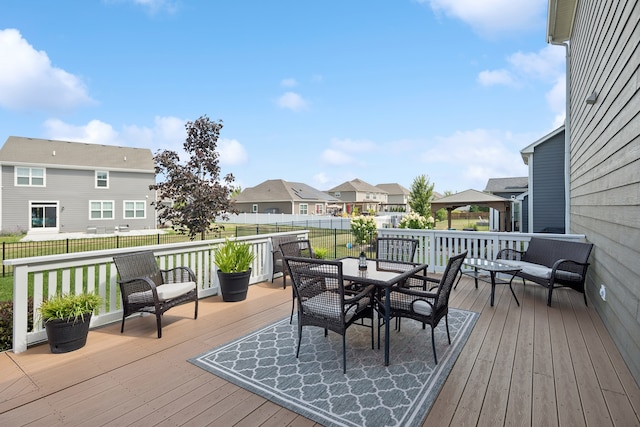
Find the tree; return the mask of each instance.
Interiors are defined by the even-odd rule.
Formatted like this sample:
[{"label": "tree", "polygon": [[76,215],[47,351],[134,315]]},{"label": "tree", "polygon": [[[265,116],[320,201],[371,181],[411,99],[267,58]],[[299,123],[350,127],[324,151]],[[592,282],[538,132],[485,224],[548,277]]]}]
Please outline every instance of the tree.
[{"label": "tree", "polygon": [[[193,240],[198,233],[204,241],[207,231],[217,231],[215,218],[219,216],[228,220],[228,214],[237,212],[231,201],[230,196],[234,189],[232,185],[235,177],[229,173],[220,181],[219,154],[216,150],[218,138],[222,127],[222,121],[211,121],[205,114],[195,121],[186,123],[187,136],[183,146],[188,158],[187,162],[181,162],[178,154],[170,150],[159,151],[154,155],[156,175],[162,175],[165,180],[149,187],[157,191],[157,200],[155,204],[160,224],[170,223],[174,230],[188,235]],[[162,203],[167,200],[171,200],[173,204]]]},{"label": "tree", "polygon": [[413,211],[426,218],[431,217],[431,207],[430,203],[433,195],[434,184],[429,183],[429,178],[425,175],[421,175],[416,177],[411,185],[409,205]]}]

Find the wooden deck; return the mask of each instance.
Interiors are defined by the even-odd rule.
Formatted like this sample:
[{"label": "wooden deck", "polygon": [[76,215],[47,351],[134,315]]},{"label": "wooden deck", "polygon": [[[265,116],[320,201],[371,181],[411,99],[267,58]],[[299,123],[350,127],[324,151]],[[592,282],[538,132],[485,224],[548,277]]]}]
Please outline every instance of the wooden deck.
[{"label": "wooden deck", "polygon": [[[187,359],[288,315],[291,308],[291,291],[277,282],[252,285],[246,302],[224,303],[218,296],[201,300],[199,319],[192,320],[192,305],[174,308],[165,315],[162,339],[157,339],[154,317],[130,319],[126,325],[125,334],[120,334],[118,324],[90,331],[87,347],[68,354],[51,354],[47,345],[37,346],[17,355],[10,352],[0,354],[0,425],[92,426],[117,425],[311,426],[315,423],[190,364]],[[521,306],[517,306],[507,288],[497,287],[495,308],[489,306],[489,285],[483,284],[476,290],[471,279],[463,279],[452,295],[452,306],[482,313],[479,320],[423,426],[461,425],[640,426],[640,391],[594,309],[585,307],[581,294],[568,290],[554,292],[553,308],[547,307],[543,288],[537,285],[515,286]]]}]

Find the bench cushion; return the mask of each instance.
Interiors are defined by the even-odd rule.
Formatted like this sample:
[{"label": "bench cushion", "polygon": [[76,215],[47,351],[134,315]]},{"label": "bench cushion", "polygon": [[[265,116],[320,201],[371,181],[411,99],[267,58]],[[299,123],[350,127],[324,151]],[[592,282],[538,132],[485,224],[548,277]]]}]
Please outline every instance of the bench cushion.
[{"label": "bench cushion", "polygon": [[[521,273],[549,280],[551,276],[552,269],[545,266],[524,261],[510,260],[501,260],[498,261],[502,264],[521,267]],[[581,281],[583,276],[577,273],[562,270],[556,270],[555,279],[569,281]]]}]

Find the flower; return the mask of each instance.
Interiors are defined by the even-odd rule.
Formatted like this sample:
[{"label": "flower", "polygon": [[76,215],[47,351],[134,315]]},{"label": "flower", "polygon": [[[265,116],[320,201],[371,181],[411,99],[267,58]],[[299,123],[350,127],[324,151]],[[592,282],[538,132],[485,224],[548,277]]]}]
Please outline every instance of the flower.
[{"label": "flower", "polygon": [[377,224],[374,217],[368,216],[354,216],[351,221],[351,231],[355,238],[355,241],[359,244],[364,244],[369,242],[373,238],[377,231]]},{"label": "flower", "polygon": [[435,223],[434,217],[430,216],[427,218],[424,217],[415,212],[411,212],[402,218],[399,224],[399,228],[418,229],[431,229]]}]

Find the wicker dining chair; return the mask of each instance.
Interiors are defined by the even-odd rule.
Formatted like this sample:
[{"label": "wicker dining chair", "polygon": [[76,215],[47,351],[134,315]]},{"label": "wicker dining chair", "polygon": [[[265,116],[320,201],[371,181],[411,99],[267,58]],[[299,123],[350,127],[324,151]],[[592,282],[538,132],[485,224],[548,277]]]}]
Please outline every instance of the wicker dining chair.
[{"label": "wicker dining chair", "polygon": [[[343,373],[346,373],[346,332],[349,327],[354,324],[371,327],[371,345],[374,349],[374,338],[373,295],[375,287],[371,285],[363,289],[356,295],[345,295],[342,266],[342,262],[315,259],[285,256],[285,262],[291,274],[292,286],[298,302],[298,339],[296,357],[299,356],[303,326],[315,326],[324,328],[326,335],[329,330],[342,335],[343,353]],[[365,323],[365,319],[369,319],[369,324]]]},{"label": "wicker dining chair", "polygon": [[[451,345],[448,321],[448,305],[450,293],[467,253],[467,251],[449,259],[448,263],[441,279],[438,281],[433,278],[424,277],[423,281],[437,284],[426,291],[398,286],[391,289],[390,296],[390,318],[398,318],[402,317],[414,319],[430,326],[433,352],[435,363],[438,363],[436,352],[434,330],[438,325],[441,319],[445,319],[448,340]],[[384,296],[378,304],[378,310],[384,310],[385,304]],[[378,338],[380,335],[380,329],[382,325],[379,319],[378,324]]]},{"label": "wicker dining chair", "polygon": [[275,236],[271,238],[272,250],[272,263],[273,267],[271,279],[272,283],[276,273],[282,273],[283,287],[285,290],[287,285],[286,282],[287,273],[286,268],[284,264],[284,257],[281,250],[280,245],[282,243],[296,241],[297,237],[294,235],[286,235],[282,236]]},{"label": "wicker dining chair", "polygon": [[195,303],[194,319],[197,319],[198,311],[198,299],[195,273],[188,267],[184,266],[166,270],[161,270],[154,255],[150,250],[123,255],[113,257],[119,276],[118,282],[120,287],[123,306],[123,314],[121,328],[121,333],[124,332],[125,319],[135,313],[154,313],[156,317],[158,339],[162,337],[162,316],[166,311],[175,306],[191,302]]},{"label": "wicker dining chair", "polygon": [[[283,257],[295,257],[316,258],[310,242],[307,238],[302,240],[298,240],[283,242],[280,243],[280,249]],[[294,290],[292,290],[292,307],[290,319],[290,323],[292,323],[293,316],[295,309],[295,303],[296,295]],[[283,275],[290,275],[289,270],[285,262],[285,265]]]}]

